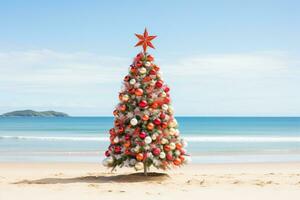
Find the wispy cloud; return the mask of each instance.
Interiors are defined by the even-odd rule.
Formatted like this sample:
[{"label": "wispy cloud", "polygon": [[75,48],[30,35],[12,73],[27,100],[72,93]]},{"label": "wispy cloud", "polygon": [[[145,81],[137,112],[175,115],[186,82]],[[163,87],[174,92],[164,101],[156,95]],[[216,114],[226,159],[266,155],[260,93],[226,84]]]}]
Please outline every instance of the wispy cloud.
[{"label": "wispy cloud", "polygon": [[[284,52],[254,52],[256,53],[233,54],[201,55],[171,60],[159,60],[166,81],[172,88],[172,95],[177,114],[186,115],[190,114],[195,115],[300,115],[300,95],[296,92],[300,83],[300,65],[299,59]],[[0,100],[0,111],[4,112],[13,109],[27,108],[44,109],[57,109],[77,115],[109,115],[118,100],[117,95],[123,77],[126,73],[132,58],[124,58],[103,56],[92,53],[80,52],[65,53],[45,49],[41,50],[12,52],[0,52]]]}]

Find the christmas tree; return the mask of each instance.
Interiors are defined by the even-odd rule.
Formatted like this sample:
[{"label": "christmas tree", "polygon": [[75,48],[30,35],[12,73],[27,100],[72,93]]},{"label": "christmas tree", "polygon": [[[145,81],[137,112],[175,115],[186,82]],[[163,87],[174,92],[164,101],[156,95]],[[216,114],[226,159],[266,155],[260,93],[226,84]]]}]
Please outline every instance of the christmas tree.
[{"label": "christmas tree", "polygon": [[125,76],[123,87],[119,94],[119,103],[113,113],[115,117],[114,126],[109,132],[110,136],[110,144],[105,154],[106,158],[102,161],[105,166],[114,168],[118,166],[134,167],[137,171],[144,169],[145,176],[151,166],[161,169],[167,169],[171,166],[180,166],[186,163],[189,158],[184,148],[187,144],[184,140],[179,137],[179,133],[177,121],[174,117],[174,113],[169,93],[170,89],[164,82],[160,72],[160,67],[154,63],[154,57],[147,53],[147,47],[155,48],[151,42],[156,36],[149,36],[146,28],[143,35],[135,34],[139,40],[135,46],[143,46],[143,51],[136,56],[129,69],[129,74]]}]

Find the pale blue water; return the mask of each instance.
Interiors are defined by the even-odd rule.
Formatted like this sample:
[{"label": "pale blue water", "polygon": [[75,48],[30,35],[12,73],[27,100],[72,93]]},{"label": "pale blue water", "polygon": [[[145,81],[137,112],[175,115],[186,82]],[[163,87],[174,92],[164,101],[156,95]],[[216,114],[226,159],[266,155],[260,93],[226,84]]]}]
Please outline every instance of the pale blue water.
[{"label": "pale blue water", "polygon": [[[181,136],[189,141],[188,151],[191,155],[194,163],[220,163],[243,162],[275,162],[300,161],[300,118],[279,117],[275,118],[271,117],[177,117],[180,126]],[[113,117],[81,117],[59,118],[0,118],[0,162],[38,162],[42,161],[47,162],[101,162],[103,156],[103,152],[108,145],[108,130],[112,127],[113,121]]]}]

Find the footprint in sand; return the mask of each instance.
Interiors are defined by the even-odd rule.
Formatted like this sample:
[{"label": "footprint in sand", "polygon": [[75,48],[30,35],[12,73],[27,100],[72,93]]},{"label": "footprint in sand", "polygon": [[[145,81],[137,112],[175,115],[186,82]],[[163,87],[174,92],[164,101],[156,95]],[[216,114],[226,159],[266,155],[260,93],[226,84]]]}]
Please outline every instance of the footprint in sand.
[{"label": "footprint in sand", "polygon": [[205,182],[205,180],[204,179],[200,180],[196,179],[189,179],[191,180],[187,180],[186,182],[188,185],[197,184],[203,185]]}]

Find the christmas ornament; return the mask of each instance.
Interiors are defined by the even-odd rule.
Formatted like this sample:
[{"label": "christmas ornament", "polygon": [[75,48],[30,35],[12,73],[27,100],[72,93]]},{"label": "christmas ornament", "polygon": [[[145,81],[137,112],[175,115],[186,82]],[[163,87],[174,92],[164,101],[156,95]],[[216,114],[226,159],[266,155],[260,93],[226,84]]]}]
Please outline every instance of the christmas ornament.
[{"label": "christmas ornament", "polygon": [[131,79],[130,82],[131,85],[133,85],[137,82],[136,81],[135,79]]},{"label": "christmas ornament", "polygon": [[152,141],[151,137],[149,136],[147,136],[147,138],[146,136],[144,140],[146,144],[150,144]]},{"label": "christmas ornament", "polygon": [[156,156],[160,155],[161,151],[159,148],[154,148],[152,151],[152,153]]},{"label": "christmas ornament", "polygon": [[141,139],[145,139],[147,135],[148,134],[144,132],[140,132],[139,136]]},{"label": "christmas ornament", "polygon": [[135,165],[135,169],[138,170],[139,170],[143,169],[144,165],[142,162],[137,162]]},{"label": "christmas ornament", "polygon": [[135,47],[138,46],[143,46],[143,49],[145,53],[146,51],[148,46],[154,49],[155,48],[151,42],[151,39],[152,41],[155,37],[156,39],[156,36],[149,36],[149,35],[146,28],[145,27],[144,33],[143,35],[139,34],[135,34],[136,36],[139,40],[138,42],[135,46]]},{"label": "christmas ornament", "polygon": [[147,101],[143,100],[141,101],[140,101],[139,105],[141,108],[145,108],[148,104]]},{"label": "christmas ornament", "polygon": [[130,120],[130,124],[133,126],[137,125],[138,124],[138,120],[135,118],[134,118]]},{"label": "christmas ornament", "polygon": [[143,160],[144,157],[142,153],[138,153],[136,156],[136,159],[139,161]]},{"label": "christmas ornament", "polygon": [[145,74],[147,71],[147,69],[143,67],[139,69],[140,74]]}]

